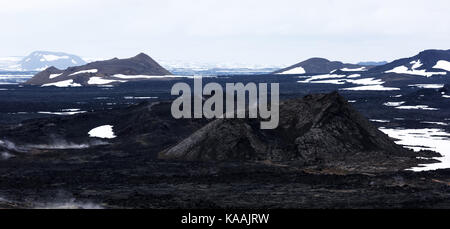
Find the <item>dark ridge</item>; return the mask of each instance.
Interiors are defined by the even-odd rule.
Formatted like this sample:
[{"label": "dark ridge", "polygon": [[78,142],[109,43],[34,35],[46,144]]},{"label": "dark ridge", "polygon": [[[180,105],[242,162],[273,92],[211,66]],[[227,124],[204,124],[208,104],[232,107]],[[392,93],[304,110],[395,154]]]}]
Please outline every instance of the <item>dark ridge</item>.
[{"label": "dark ridge", "polygon": [[358,112],[342,97],[335,92],[330,94],[322,94],[308,95],[303,98],[284,101],[280,105],[280,122],[278,128],[273,130],[261,130],[259,124],[261,120],[249,119],[219,119],[211,122],[178,144],[163,151],[158,156],[163,159],[168,159],[196,161],[295,161],[304,165],[314,165],[330,163],[355,163],[363,161],[370,162],[374,164],[398,157],[413,160],[417,156],[414,152],[407,150],[396,144],[386,135],[380,131]]},{"label": "dark ridge", "polygon": [[[32,85],[40,85],[58,82],[68,80],[73,80],[73,82],[83,85],[88,85],[89,78],[94,76],[109,80],[112,80],[113,75],[117,74],[130,75],[154,75],[158,76],[163,75],[171,75],[171,73],[165,69],[150,57],[143,53],[141,53],[131,58],[125,59],[120,59],[114,58],[109,60],[92,62],[82,66],[70,67],[64,70],[60,70],[55,68],[49,68],[37,74],[26,82],[25,84]],[[98,71],[96,72],[87,72],[73,75],[78,72],[95,69]],[[50,74],[62,74],[59,76],[54,78],[50,78]],[[114,80],[120,80],[119,78]]]},{"label": "dark ridge", "polygon": [[307,73],[317,74],[324,73],[329,73],[334,70],[338,70],[344,68],[358,68],[362,67],[361,65],[349,64],[344,63],[337,61],[330,61],[324,58],[311,58],[309,59],[304,61],[286,68],[273,72],[273,74],[281,73],[298,67],[302,67],[306,72]]}]

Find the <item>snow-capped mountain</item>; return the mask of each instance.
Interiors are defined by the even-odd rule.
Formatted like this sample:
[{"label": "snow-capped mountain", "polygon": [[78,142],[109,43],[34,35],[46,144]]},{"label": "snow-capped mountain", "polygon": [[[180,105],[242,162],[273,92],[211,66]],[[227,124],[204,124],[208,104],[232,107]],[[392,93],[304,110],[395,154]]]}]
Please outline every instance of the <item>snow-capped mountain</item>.
[{"label": "snow-capped mountain", "polygon": [[300,74],[298,83],[307,84],[333,84],[341,90],[358,91],[398,91],[405,88],[415,87],[436,88],[441,88],[443,84],[448,83],[448,75],[450,71],[450,50],[426,50],[412,57],[400,59],[394,61],[383,65],[377,66],[346,65],[340,62],[331,62],[325,59],[317,58],[310,59],[288,68],[277,71],[275,74]]},{"label": "snow-capped mountain", "polygon": [[17,70],[28,71],[41,71],[47,68],[52,66],[61,69],[63,69],[74,66],[79,66],[87,63],[81,58],[75,55],[61,52],[36,51],[35,51],[18,62],[16,67]]},{"label": "snow-capped mountain", "polygon": [[274,72],[274,74],[306,74],[304,73],[313,74],[318,74],[329,73],[335,71],[354,72],[365,71],[372,66],[365,66],[352,64],[348,64],[337,61],[330,61],[326,59],[322,58],[312,58],[280,70]]},{"label": "snow-capped mountain", "polygon": [[447,75],[448,72],[450,72],[450,50],[426,50],[421,52],[415,56],[407,58],[399,59],[384,65],[378,66],[373,68],[368,72],[377,73],[389,73],[402,74],[424,76],[429,77],[437,75]]},{"label": "snow-capped mountain", "polygon": [[110,60],[93,62],[85,65],[74,67],[70,67],[64,70],[59,69],[54,67],[50,67],[39,73],[25,83],[30,85],[53,86],[64,87],[71,86],[94,85],[101,85],[119,83],[130,81],[165,77],[172,74],[161,66],[149,56],[143,53],[141,53],[134,57],[126,59],[121,59],[115,58]]}]

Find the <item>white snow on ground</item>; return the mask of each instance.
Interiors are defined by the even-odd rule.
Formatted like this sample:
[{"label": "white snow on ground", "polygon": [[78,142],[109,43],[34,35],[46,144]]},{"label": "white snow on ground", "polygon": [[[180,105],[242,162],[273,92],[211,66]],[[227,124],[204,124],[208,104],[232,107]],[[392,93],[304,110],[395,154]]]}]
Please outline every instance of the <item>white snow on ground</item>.
[{"label": "white snow on ground", "polygon": [[450,96],[448,95],[442,95],[443,98],[450,98]]},{"label": "white snow on ground", "polygon": [[398,94],[400,95],[390,96],[394,98],[399,98],[403,96],[404,95]]},{"label": "white snow on ground", "polygon": [[103,125],[105,126],[100,126],[93,129],[88,132],[88,135],[91,137],[104,138],[108,139],[112,139],[116,137],[113,131],[113,126],[109,125]]},{"label": "white snow on ground", "polygon": [[88,82],[88,84],[93,85],[100,85],[107,84],[115,82],[125,82],[127,81],[115,80],[110,80],[104,79],[100,77],[91,77]]},{"label": "white snow on ground", "polygon": [[349,72],[356,71],[364,71],[368,70],[364,67],[359,67],[361,68],[356,68],[352,69],[348,68],[343,68],[339,70]]},{"label": "white snow on ground", "polygon": [[450,71],[450,62],[445,60],[440,60],[440,62],[439,60],[433,68],[438,69],[442,69],[448,71]]},{"label": "white snow on ground", "polygon": [[414,75],[418,75],[423,76],[430,77],[434,75],[446,75],[446,72],[426,72],[426,70],[425,69],[419,70],[414,69],[410,70],[405,66],[398,66],[391,70],[384,72],[387,73],[406,74]]},{"label": "white snow on ground", "polygon": [[347,88],[342,89],[342,90],[359,91],[389,91],[400,90],[400,88],[386,87],[385,87],[382,85],[370,85],[368,86],[361,86],[357,87]]},{"label": "white snow on ground", "polygon": [[370,119],[370,121],[375,122],[384,123],[388,123],[391,121],[387,120],[382,120],[374,119]]},{"label": "white snow on ground", "polygon": [[308,77],[301,76],[301,78],[308,78],[306,80],[302,81],[297,81],[300,83],[310,83],[311,81],[325,79],[341,78],[345,78],[347,76],[345,75],[329,74],[326,74],[322,75],[317,75]]},{"label": "white snow on ground", "polygon": [[401,105],[405,103],[405,101],[400,101],[402,102],[388,102],[382,104],[385,106],[396,107]]},{"label": "white snow on ground", "polygon": [[42,57],[41,61],[54,61],[62,59],[68,59],[71,57],[67,56],[60,56],[49,54],[47,55],[42,55],[43,59]]},{"label": "white snow on ground", "polygon": [[59,73],[61,74],[50,74],[49,77],[51,79],[55,78],[62,75],[64,73]]},{"label": "white snow on ground", "polygon": [[43,114],[60,115],[73,115],[77,114],[86,113],[86,111],[81,111],[78,109],[66,109],[59,112],[54,112],[40,111],[36,113]]},{"label": "white snow on ground", "polygon": [[71,78],[70,80],[66,80],[53,83],[50,83],[42,85],[42,87],[52,86],[61,87],[79,87],[83,85],[76,83],[75,84]]},{"label": "white snow on ground", "polygon": [[425,89],[438,89],[443,87],[445,85],[443,84],[412,84],[414,85],[407,85],[410,87],[427,88]]},{"label": "white snow on ground", "polygon": [[347,82],[359,85],[381,85],[385,83],[383,81],[379,79],[369,78],[362,78],[364,79],[359,79],[355,80],[349,79],[346,80]]},{"label": "white snow on ground", "polygon": [[276,73],[279,74],[304,74],[307,72],[303,69],[305,68],[299,67],[297,67],[286,71],[280,72],[282,73]]},{"label": "white snow on ground", "polygon": [[0,87],[0,91],[5,91],[9,89],[1,88]]},{"label": "white snow on ground", "polygon": [[[360,85],[365,85],[363,86],[341,89],[344,90],[373,90],[377,91],[396,90],[400,90],[399,88],[385,87],[381,85],[385,82],[380,79],[369,78],[355,79],[351,79],[354,78],[360,77],[360,74],[355,74],[347,76],[346,75],[328,74],[320,75],[312,76],[302,81],[296,81],[299,83],[316,83],[337,84],[341,84],[350,83]],[[323,79],[329,79],[327,80],[321,80]]]},{"label": "white snow on ground", "polygon": [[347,76],[347,78],[357,78],[361,76],[360,74],[354,74]]},{"label": "white snow on ground", "polygon": [[421,67],[423,65],[420,60],[416,60],[418,61],[412,61],[409,63],[413,65],[412,66],[411,68],[414,70]]},{"label": "white snow on ground", "polygon": [[88,70],[84,70],[73,73],[68,76],[70,76],[79,74],[88,73],[96,73],[99,71],[96,69],[92,69]]},{"label": "white snow on ground", "polygon": [[111,77],[113,77],[123,79],[147,79],[162,78],[175,77],[177,76],[169,75],[156,76],[146,75],[130,75],[116,74]]},{"label": "white snow on ground", "polygon": [[415,171],[422,171],[439,169],[450,168],[450,134],[445,132],[440,129],[394,129],[380,128],[381,131],[394,138],[399,140],[395,143],[403,145],[408,148],[418,151],[422,149],[426,149],[431,150],[438,152],[444,156],[441,158],[434,158],[442,162],[438,163],[418,165],[421,167],[416,167],[409,169]]},{"label": "white snow on ground", "polygon": [[[346,75],[328,74],[324,74],[326,75],[318,75],[309,77],[306,79],[302,81],[296,81],[299,83],[317,83],[336,84],[340,84],[351,83],[359,85],[380,85],[385,83],[380,79],[368,78],[356,79],[353,78],[357,78],[362,76],[359,74],[353,74],[348,76]],[[321,80],[323,79],[330,79],[328,80]],[[306,78],[302,76],[301,78]]]},{"label": "white snow on ground", "polygon": [[417,105],[415,106],[401,106],[395,107],[396,109],[413,110],[440,110],[437,108],[431,108],[426,105]]}]

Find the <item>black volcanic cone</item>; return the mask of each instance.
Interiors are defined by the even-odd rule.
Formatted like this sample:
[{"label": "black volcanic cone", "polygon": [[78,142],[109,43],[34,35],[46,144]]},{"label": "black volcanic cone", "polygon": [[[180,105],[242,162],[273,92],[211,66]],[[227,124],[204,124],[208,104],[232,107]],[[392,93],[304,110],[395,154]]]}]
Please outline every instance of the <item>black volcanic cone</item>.
[{"label": "black volcanic cone", "polygon": [[163,159],[214,161],[298,161],[308,164],[316,164],[320,162],[347,161],[363,161],[369,159],[385,160],[391,157],[401,157],[412,158],[416,156],[414,152],[407,150],[396,144],[386,135],[380,131],[347,103],[345,99],[336,92],[329,94],[323,94],[309,95],[303,98],[284,101],[280,105],[280,123],[277,129],[271,130],[260,130],[260,120],[254,119],[218,119],[208,124],[178,144],[160,153],[159,157]]}]

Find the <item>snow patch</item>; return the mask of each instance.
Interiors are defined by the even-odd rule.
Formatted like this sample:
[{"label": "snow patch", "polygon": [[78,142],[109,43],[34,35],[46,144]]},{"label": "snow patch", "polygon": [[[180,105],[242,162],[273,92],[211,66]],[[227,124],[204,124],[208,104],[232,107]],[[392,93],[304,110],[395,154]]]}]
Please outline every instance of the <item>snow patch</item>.
[{"label": "snow patch", "polygon": [[394,129],[380,128],[381,131],[393,138],[400,139],[395,143],[403,145],[407,148],[412,149],[416,151],[425,150],[432,150],[440,153],[444,156],[441,158],[434,158],[441,161],[440,163],[436,163],[430,164],[418,165],[421,167],[414,167],[409,170],[418,171],[434,170],[439,169],[450,168],[450,134],[440,129]]},{"label": "snow patch", "polygon": [[306,72],[304,68],[302,67],[295,67],[297,68],[290,69],[276,74],[305,74]]},{"label": "snow patch", "polygon": [[426,70],[425,69],[419,70],[414,69],[410,70],[405,66],[398,66],[391,70],[384,72],[387,73],[406,74],[414,75],[418,75],[423,76],[430,77],[434,75],[445,75],[448,73],[444,72],[426,72]]},{"label": "snow patch", "polygon": [[352,74],[347,77],[348,78],[357,78],[361,76],[361,74]]},{"label": "snow patch", "polygon": [[435,111],[436,110],[440,110],[437,108],[431,108],[426,105],[418,105],[414,106],[400,106],[396,107],[396,109],[413,110],[431,110]]},{"label": "snow patch", "polygon": [[[46,61],[56,61],[62,59],[68,59],[71,57],[67,56],[60,56],[49,54],[46,54],[42,55],[42,56],[45,62]],[[42,62],[42,59],[41,60]]]},{"label": "snow patch", "polygon": [[450,62],[445,60],[440,60],[440,62],[439,60],[433,68],[438,69],[442,69],[448,71],[450,71]]},{"label": "snow patch", "polygon": [[62,73],[58,74],[51,74],[49,75],[49,79],[52,79],[60,76],[64,74]]},{"label": "snow patch", "polygon": [[113,131],[113,126],[111,125],[103,125],[105,126],[100,126],[93,129],[88,132],[88,135],[91,137],[103,138],[110,139],[116,138],[116,137]]},{"label": "snow patch", "polygon": [[396,107],[401,105],[405,103],[405,101],[400,101],[402,102],[388,102],[382,104],[385,106]]},{"label": "snow patch", "polygon": [[127,81],[114,80],[110,80],[104,79],[100,77],[91,77],[88,82],[88,84],[93,85],[100,85],[112,83],[117,82],[125,82]]},{"label": "snow patch", "polygon": [[88,70],[84,70],[73,73],[68,76],[71,76],[80,74],[89,73],[97,73],[98,71],[98,69],[92,69]]},{"label": "snow patch", "polygon": [[438,89],[444,87],[444,84],[415,84],[411,85],[407,85],[410,87],[415,87],[429,89]]},{"label": "snow patch", "polygon": [[381,85],[371,85],[367,86],[363,86],[348,88],[341,89],[341,90],[358,91],[391,91],[400,90],[400,88],[389,87],[385,87]]},{"label": "snow patch", "polygon": [[412,66],[411,68],[414,70],[421,67],[423,65],[420,60],[416,60],[418,61],[412,61],[409,63],[413,65]]},{"label": "snow patch", "polygon": [[57,115],[73,115],[77,114],[86,113],[86,111],[78,111],[72,110],[74,111],[67,110],[63,110],[60,112],[54,112],[40,111],[36,113],[42,114]]},{"label": "snow patch", "polygon": [[368,70],[364,67],[359,67],[361,68],[356,68],[352,69],[348,68],[343,68],[339,70],[349,72],[356,71],[366,71]]},{"label": "snow patch", "polygon": [[60,81],[58,82],[45,84],[40,87],[44,87],[53,86],[60,87],[79,87],[83,85],[76,83],[74,83],[72,79],[68,80]]},{"label": "snow patch", "polygon": [[373,122],[384,123],[388,123],[391,121],[387,120],[381,120],[375,119],[371,119],[369,120]]}]

